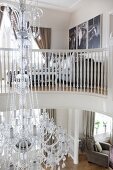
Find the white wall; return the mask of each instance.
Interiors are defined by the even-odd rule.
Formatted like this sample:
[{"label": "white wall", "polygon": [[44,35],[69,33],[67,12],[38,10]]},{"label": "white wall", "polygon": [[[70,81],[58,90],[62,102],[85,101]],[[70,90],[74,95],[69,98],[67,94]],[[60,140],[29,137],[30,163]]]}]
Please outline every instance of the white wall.
[{"label": "white wall", "polygon": [[[35,108],[45,108],[64,109],[70,109],[68,108],[75,109],[84,110],[93,111],[109,115],[109,116],[113,115],[113,100],[103,96],[94,95],[82,93],[79,92],[79,94],[74,92],[73,93],[63,92],[54,92],[50,91],[46,92],[33,92],[34,109]],[[10,108],[10,98],[12,97],[11,93],[9,94],[5,93],[1,93],[0,96],[0,111],[5,111],[6,109],[9,110]],[[18,95],[16,96],[15,97],[15,105],[18,110],[18,100],[19,102]],[[27,96],[27,102],[26,106],[28,109],[30,105],[29,96]],[[9,97],[9,98],[7,105],[7,109],[6,106],[7,97]],[[29,95],[28,93],[27,95]]]},{"label": "white wall", "polygon": [[43,27],[47,27],[52,28],[52,43],[51,48],[54,49],[67,49],[68,47],[68,33],[69,19],[71,14],[67,12],[65,12],[58,10],[47,9],[43,8],[43,11],[44,13],[41,19],[41,26]]},{"label": "white wall", "polygon": [[[57,125],[62,127],[62,128],[66,130],[66,132],[70,133],[68,134],[74,137],[75,133],[75,116],[76,112],[75,114],[75,109],[56,109],[56,119]],[[78,110],[79,112],[79,137],[82,137],[83,135],[83,112],[82,110]],[[72,110],[72,114],[71,112]]]},{"label": "white wall", "polygon": [[43,8],[44,14],[42,18],[41,19],[41,26],[47,27],[51,27],[52,29],[52,43],[51,48],[54,49],[68,49],[69,37],[68,33],[69,29],[86,21],[100,14],[104,15],[103,16],[102,23],[102,38],[103,36],[102,43],[102,47],[107,47],[109,38],[108,39],[109,31],[109,12],[113,11],[113,0],[81,0],[76,6],[74,12],[70,13],[58,10],[47,9]]},{"label": "white wall", "polygon": [[67,133],[68,123],[68,109],[56,109],[56,119],[57,125],[62,127],[62,128],[66,130]]},{"label": "white wall", "polygon": [[103,36],[102,45],[103,47],[107,47],[108,43],[109,26],[109,12],[113,10],[113,0],[81,0],[77,5],[75,10],[76,11],[72,13],[70,21],[69,28],[71,28],[84,22],[87,21],[92,18],[100,14],[103,14],[102,31],[102,38]]},{"label": "white wall", "polygon": [[[40,21],[41,23],[41,27],[47,27],[52,29],[52,41],[51,48],[54,49],[67,49],[68,47],[68,30],[70,15],[72,15],[68,12],[63,11],[59,10],[52,9],[46,8],[41,8],[43,11],[43,16],[42,16]],[[13,5],[17,7],[18,10],[18,5],[13,2],[9,4],[12,5],[13,7]],[[5,0],[2,1],[5,2]],[[30,8],[29,6],[28,8]]]}]

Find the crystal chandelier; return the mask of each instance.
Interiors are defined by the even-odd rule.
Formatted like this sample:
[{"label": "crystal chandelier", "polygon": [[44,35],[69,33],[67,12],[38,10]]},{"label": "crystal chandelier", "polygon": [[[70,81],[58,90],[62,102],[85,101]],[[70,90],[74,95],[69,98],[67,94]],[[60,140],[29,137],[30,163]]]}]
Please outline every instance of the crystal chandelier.
[{"label": "crystal chandelier", "polygon": [[[16,35],[17,33],[17,38],[19,46],[19,58],[17,63],[13,63],[15,68],[17,64],[19,69],[19,74],[16,75],[16,82],[14,85],[14,89],[11,96],[10,113],[8,113],[8,117],[9,117],[8,121],[4,119],[4,120],[0,117],[0,169],[5,170],[42,170],[47,168],[51,168],[52,170],[57,167],[59,169],[62,162],[62,167],[66,167],[64,162],[67,154],[69,150],[69,140],[67,135],[62,128],[55,125],[54,120],[49,118],[48,113],[44,110],[40,117],[34,110],[33,105],[31,100],[28,110],[27,101],[28,96],[32,101],[31,93],[29,89],[30,77],[32,70],[30,63],[30,58],[32,54],[31,41],[31,36],[33,35],[35,39],[39,34],[40,20],[41,15],[43,14],[42,10],[37,7],[37,1],[29,1],[30,4],[34,3],[29,10],[29,6],[25,0],[19,0],[18,11],[14,8],[12,9],[11,20],[12,25],[15,25]],[[16,105],[17,95],[19,104],[18,109],[16,109]],[[6,5],[6,10],[10,10],[8,1]],[[35,25],[37,20],[39,26]]]}]

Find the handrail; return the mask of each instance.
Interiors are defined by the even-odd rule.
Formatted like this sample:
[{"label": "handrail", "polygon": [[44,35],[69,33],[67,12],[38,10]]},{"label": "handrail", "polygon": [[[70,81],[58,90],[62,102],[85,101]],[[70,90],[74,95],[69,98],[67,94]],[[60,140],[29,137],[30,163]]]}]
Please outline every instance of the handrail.
[{"label": "handrail", "polygon": [[[106,51],[108,51],[108,48],[96,48],[94,49],[73,49],[75,50],[69,49],[32,49],[32,51],[45,52],[88,52],[86,51],[93,52]],[[18,49],[16,48],[0,48],[0,51],[18,51]]]}]

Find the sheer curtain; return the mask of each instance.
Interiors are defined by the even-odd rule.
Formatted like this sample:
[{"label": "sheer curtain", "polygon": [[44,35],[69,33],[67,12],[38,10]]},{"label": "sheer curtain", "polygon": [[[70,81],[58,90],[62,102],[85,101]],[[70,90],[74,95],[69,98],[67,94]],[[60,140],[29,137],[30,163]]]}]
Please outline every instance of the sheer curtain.
[{"label": "sheer curtain", "polygon": [[94,130],[95,116],[95,112],[88,111],[84,111],[83,116],[84,131],[84,137],[87,137],[85,138],[90,137],[94,137]]},{"label": "sheer curtain", "polygon": [[3,16],[3,12],[5,8],[4,6],[0,6],[0,28],[1,26]]}]

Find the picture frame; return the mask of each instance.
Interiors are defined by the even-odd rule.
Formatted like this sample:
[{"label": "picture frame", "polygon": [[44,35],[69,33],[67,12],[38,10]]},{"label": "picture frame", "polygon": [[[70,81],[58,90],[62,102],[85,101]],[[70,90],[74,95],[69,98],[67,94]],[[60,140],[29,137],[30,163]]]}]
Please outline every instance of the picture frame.
[{"label": "picture frame", "polygon": [[69,49],[86,49],[101,48],[102,46],[102,15],[99,15],[95,17],[85,22],[84,22],[81,24],[70,29],[69,30]]},{"label": "picture frame", "polygon": [[97,48],[101,48],[102,42],[101,44],[102,36],[101,37],[102,33],[101,27],[102,29],[101,24],[101,17],[103,16],[99,15],[93,18],[88,21],[88,49]]},{"label": "picture frame", "polygon": [[69,32],[69,49],[76,49],[77,45],[77,37],[76,39],[77,35],[77,27],[74,27],[70,29]]}]

